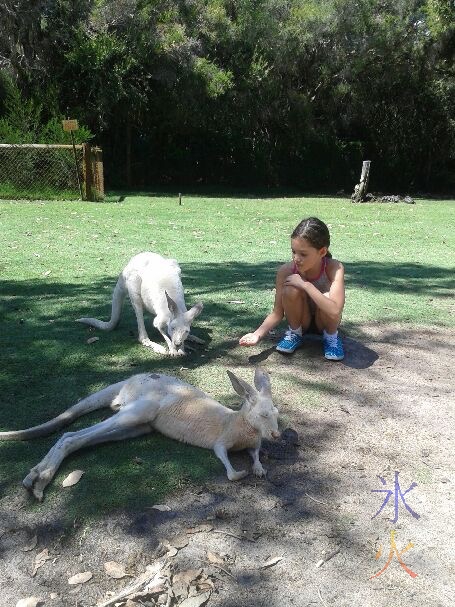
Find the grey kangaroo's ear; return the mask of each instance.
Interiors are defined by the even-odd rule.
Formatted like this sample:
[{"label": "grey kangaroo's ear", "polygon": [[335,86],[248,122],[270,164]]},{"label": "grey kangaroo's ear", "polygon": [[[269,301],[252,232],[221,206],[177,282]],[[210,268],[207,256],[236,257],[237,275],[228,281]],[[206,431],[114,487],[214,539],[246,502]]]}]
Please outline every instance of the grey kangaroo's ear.
[{"label": "grey kangaroo's ear", "polygon": [[227,370],[227,373],[229,377],[233,387],[237,394],[247,399],[251,402],[255,401],[256,393],[253,387],[243,380],[235,376],[231,371]]},{"label": "grey kangaroo's ear", "polygon": [[167,291],[165,291],[168,307],[171,313],[174,317],[177,316],[178,313],[178,309],[176,304],[174,300],[168,295]]},{"label": "grey kangaroo's ear", "polygon": [[265,371],[259,367],[255,368],[254,382],[255,386],[258,391],[271,395],[271,387],[269,374]]},{"label": "grey kangaroo's ear", "polygon": [[202,302],[197,302],[191,309],[186,312],[186,316],[188,320],[190,323],[201,313],[203,309],[203,305]]}]

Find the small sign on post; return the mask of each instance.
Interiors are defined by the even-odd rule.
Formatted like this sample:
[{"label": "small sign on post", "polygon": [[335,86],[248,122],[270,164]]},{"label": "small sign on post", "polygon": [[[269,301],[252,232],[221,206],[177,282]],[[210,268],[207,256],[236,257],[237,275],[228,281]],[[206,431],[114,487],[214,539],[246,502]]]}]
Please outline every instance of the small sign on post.
[{"label": "small sign on post", "polygon": [[67,119],[62,121],[62,127],[65,132],[70,132],[73,148],[75,163],[76,174],[81,198],[83,201],[83,193],[82,186],[80,178],[76,152],[74,137],[73,132],[78,130],[78,121],[75,119]]},{"label": "small sign on post", "polygon": [[64,131],[66,132],[70,132],[78,130],[78,121],[75,119],[68,119],[66,120],[62,120],[62,126]]}]

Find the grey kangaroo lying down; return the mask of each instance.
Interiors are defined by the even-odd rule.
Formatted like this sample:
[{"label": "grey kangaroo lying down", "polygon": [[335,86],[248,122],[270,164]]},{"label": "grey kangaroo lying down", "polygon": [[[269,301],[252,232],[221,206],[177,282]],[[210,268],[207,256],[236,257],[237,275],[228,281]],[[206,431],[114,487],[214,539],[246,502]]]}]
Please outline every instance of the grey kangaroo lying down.
[{"label": "grey kangaroo lying down", "polygon": [[184,291],[180,276],[181,270],[176,260],[165,258],[155,253],[149,252],[143,252],[131,258],[119,277],[113,292],[111,318],[107,322],[92,318],[82,317],[76,321],[107,331],[113,330],[118,324],[124,299],[128,292],[136,316],[140,343],[158,353],[165,354],[166,350],[163,346],[151,341],[147,333],[144,321],[144,308],[156,316],[153,322],[154,327],[162,334],[168,346],[171,357],[185,355],[184,344],[185,340],[191,340],[202,345],[204,341],[190,334],[190,328],[193,321],[202,311],[204,305],[200,302],[194,305],[191,309],[187,310],[184,298]]},{"label": "grey kangaroo lying down", "polygon": [[217,402],[202,391],[174,377],[161,374],[140,374],[112,385],[82,400],[52,420],[28,429],[0,433],[0,440],[26,440],[49,435],[82,415],[108,406],[116,413],[108,419],[88,428],[64,434],[38,465],[33,468],[23,481],[23,485],[41,502],[43,491],[53,478],[65,457],[81,448],[104,442],[133,438],[156,430],[171,438],[204,448],[212,449],[225,466],[229,480],[239,480],[247,475],[247,470],[237,471],[232,467],[227,454],[228,450],[249,449],[253,462],[253,473],[257,476],[264,476],[266,472],[259,460],[259,452],[262,438],[267,439],[280,437],[277,424],[278,412],[272,401],[270,381],[268,373],[256,367],[254,378],[254,387],[227,370],[234,390],[243,398],[243,405],[238,411],[234,411]]}]

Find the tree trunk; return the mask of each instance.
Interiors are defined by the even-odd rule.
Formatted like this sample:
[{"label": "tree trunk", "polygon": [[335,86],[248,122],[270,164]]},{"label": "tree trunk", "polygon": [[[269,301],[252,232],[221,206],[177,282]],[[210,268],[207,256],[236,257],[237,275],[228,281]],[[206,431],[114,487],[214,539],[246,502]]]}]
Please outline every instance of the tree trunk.
[{"label": "tree trunk", "polygon": [[355,186],[354,192],[351,197],[353,202],[364,202],[366,199],[366,197],[369,179],[371,161],[363,161],[361,174],[360,183]]}]

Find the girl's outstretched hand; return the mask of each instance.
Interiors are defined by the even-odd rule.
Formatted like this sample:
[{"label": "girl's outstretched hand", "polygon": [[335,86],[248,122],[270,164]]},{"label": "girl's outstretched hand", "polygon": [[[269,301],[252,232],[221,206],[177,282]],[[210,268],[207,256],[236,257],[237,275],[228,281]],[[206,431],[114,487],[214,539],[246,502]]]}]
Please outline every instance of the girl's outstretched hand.
[{"label": "girl's outstretched hand", "polygon": [[257,344],[260,340],[258,336],[253,333],[248,333],[240,338],[239,343],[240,345],[245,346],[252,346]]}]

